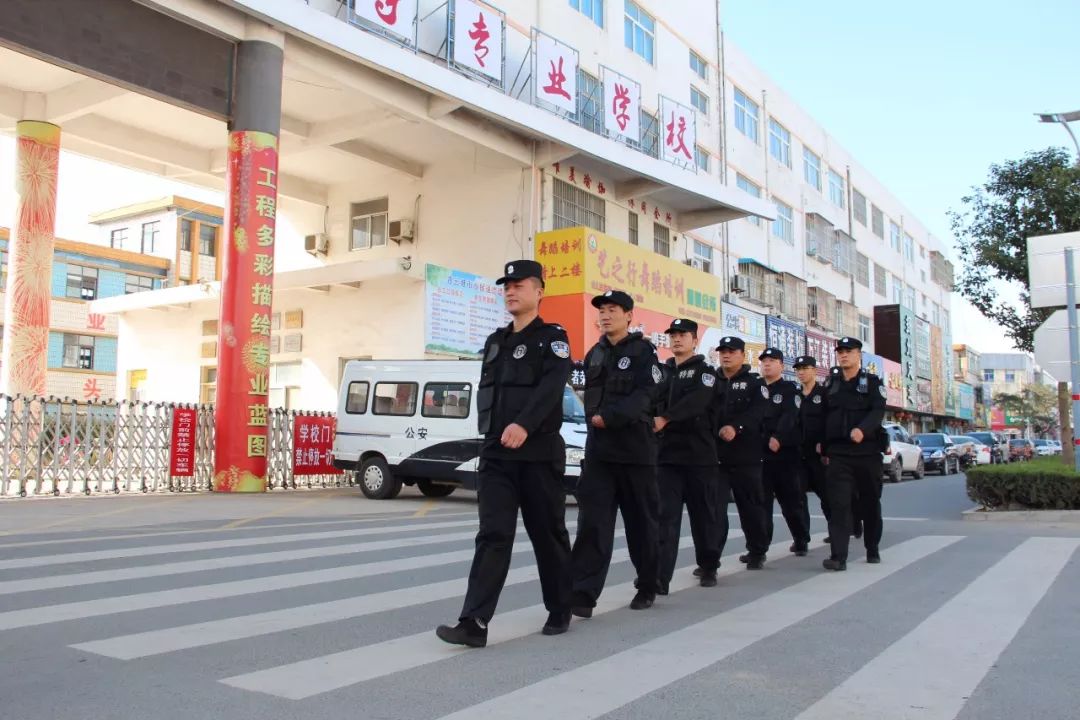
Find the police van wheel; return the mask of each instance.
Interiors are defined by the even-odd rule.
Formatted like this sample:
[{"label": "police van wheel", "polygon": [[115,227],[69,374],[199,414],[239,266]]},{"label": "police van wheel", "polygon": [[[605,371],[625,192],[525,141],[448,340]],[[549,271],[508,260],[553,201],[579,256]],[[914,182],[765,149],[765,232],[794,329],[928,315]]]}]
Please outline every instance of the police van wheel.
[{"label": "police van wheel", "polygon": [[380,457],[371,457],[364,461],[359,472],[359,478],[361,491],[367,498],[379,500],[395,498],[400,492],[402,487],[401,481],[394,477],[384,459]]},{"label": "police van wheel", "polygon": [[417,480],[417,487],[424,496],[432,498],[439,498],[448,496],[456,490],[456,485],[436,483],[430,480]]}]

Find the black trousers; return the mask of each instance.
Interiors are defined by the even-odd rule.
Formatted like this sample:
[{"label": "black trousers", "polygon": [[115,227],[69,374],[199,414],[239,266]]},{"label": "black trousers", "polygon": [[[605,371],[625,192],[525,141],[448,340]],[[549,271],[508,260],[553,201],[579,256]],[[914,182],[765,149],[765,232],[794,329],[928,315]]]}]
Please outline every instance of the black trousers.
[{"label": "black trousers", "polygon": [[[769,546],[765,513],[765,494],[762,476],[762,464],[757,463],[750,465],[727,466],[720,464],[721,484],[730,487],[736,504],[743,532],[746,537],[746,549],[751,555],[765,557]],[[726,493],[725,500],[721,507],[721,512],[727,517]],[[721,554],[726,543],[726,532],[720,545]]]},{"label": "black trousers", "polygon": [[496,459],[481,459],[479,463],[478,496],[480,525],[466,594],[460,619],[475,618],[488,623],[493,616],[510,567],[519,508],[536,556],[544,603],[549,612],[568,612],[570,605],[570,543],[565,524],[565,492],[563,484],[564,466],[562,462],[530,462]]},{"label": "black trousers", "polygon": [[765,513],[767,545],[772,543],[774,526],[773,517],[774,498],[778,501],[784,518],[796,545],[808,545],[810,538],[806,496],[801,479],[801,463],[799,455],[794,451],[781,450],[777,454],[767,450],[763,462],[764,509]]},{"label": "black trousers", "polygon": [[[728,526],[726,507],[727,486],[721,487],[720,475],[717,464],[703,466],[660,465],[658,471],[660,506],[660,527],[659,536],[660,552],[659,583],[662,590],[667,588],[673,576],[679,550],[683,507],[687,508],[694,545],[697,565],[707,572],[714,572],[719,567],[721,538],[727,536]],[[721,491],[724,497],[724,513],[720,514],[720,501]]]},{"label": "black trousers", "polygon": [[[802,459],[802,478],[804,492],[813,492],[819,499],[823,514],[828,522],[831,517],[831,508],[828,500],[826,480],[827,469],[819,455],[813,451],[809,451]],[[804,516],[806,527],[810,527],[809,501],[807,500]]]},{"label": "black trousers", "polygon": [[659,500],[655,466],[614,463],[586,458],[577,490],[578,518],[577,532],[572,550],[573,604],[593,608],[604,587],[612,556],[617,512],[622,514],[630,558],[637,572],[637,588],[642,592],[655,594],[658,590],[657,574],[659,569]]},{"label": "black trousers", "polygon": [[829,530],[833,559],[847,560],[850,536],[853,525],[853,505],[857,504],[864,528],[863,542],[867,551],[877,551],[882,535],[881,497],[883,484],[881,457],[877,454],[870,456],[830,456],[827,468],[827,490],[832,516],[829,525]]}]

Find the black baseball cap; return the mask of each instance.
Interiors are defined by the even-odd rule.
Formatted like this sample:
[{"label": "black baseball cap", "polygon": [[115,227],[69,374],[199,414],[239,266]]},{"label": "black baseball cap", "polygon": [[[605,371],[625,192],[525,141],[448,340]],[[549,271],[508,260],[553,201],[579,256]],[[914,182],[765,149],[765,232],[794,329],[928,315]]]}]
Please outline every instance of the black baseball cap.
[{"label": "black baseball cap", "polygon": [[606,304],[613,304],[621,307],[627,311],[632,311],[634,307],[634,301],[632,297],[624,291],[618,290],[607,290],[604,294],[596,296],[592,299],[591,303],[596,309]]},{"label": "black baseball cap", "polygon": [[717,350],[731,349],[732,350],[745,350],[745,342],[740,338],[736,336],[725,336],[720,339]]},{"label": "black baseball cap", "polygon": [[540,280],[542,286],[544,285],[543,274],[543,267],[540,263],[529,260],[519,260],[509,262],[505,265],[504,276],[496,280],[496,284],[502,285],[511,280],[520,280],[532,277]]},{"label": "black baseball cap", "polygon": [[795,359],[793,364],[794,368],[807,367],[816,368],[817,364],[816,357],[805,355],[803,356],[799,356]]},{"label": "black baseball cap", "polygon": [[698,330],[698,324],[693,320],[682,318],[678,318],[673,320],[670,326],[665,332],[669,334],[675,332],[688,332],[696,334]]},{"label": "black baseball cap", "polygon": [[783,353],[779,348],[769,347],[764,350],[759,356],[759,360],[767,358],[773,358],[782,361],[784,358]]},{"label": "black baseball cap", "polygon": [[837,340],[836,345],[836,350],[847,349],[857,349],[861,350],[863,346],[862,342],[859,339],[845,336]]}]

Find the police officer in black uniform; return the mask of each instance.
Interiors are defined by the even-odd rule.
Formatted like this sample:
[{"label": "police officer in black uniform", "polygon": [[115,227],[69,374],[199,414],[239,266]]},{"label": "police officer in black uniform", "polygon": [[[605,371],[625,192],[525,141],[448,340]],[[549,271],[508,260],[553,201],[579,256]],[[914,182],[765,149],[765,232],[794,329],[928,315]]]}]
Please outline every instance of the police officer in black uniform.
[{"label": "police officer in black uniform", "polygon": [[658,590],[658,492],[656,476],[657,444],[654,429],[655,403],[663,376],[653,345],[638,332],[628,332],[635,302],[626,292],[610,290],[592,299],[604,335],[586,356],[585,412],[588,429],[584,464],[576,495],[579,510],[577,532],[572,552],[573,568],[572,614],[589,618],[604,586],[612,555],[617,510],[622,512],[629,554],[637,572],[637,592],[630,606],[632,610],[651,608]]},{"label": "police officer in black uniform", "polygon": [[781,349],[769,347],[759,355],[762,378],[771,398],[763,422],[764,449],[763,476],[767,540],[770,545],[773,537],[773,498],[777,500],[793,539],[790,549],[796,556],[807,556],[810,537],[806,506],[806,496],[800,482],[801,440],[798,423],[801,400],[798,385],[782,378],[784,359]]},{"label": "police officer in black uniform", "polygon": [[[797,357],[794,362],[795,371],[801,386],[800,393],[800,432],[801,438],[800,449],[802,468],[803,491],[813,491],[819,500],[823,513],[828,523],[831,515],[826,489],[826,467],[822,460],[821,452],[824,441],[825,416],[824,411],[824,387],[817,379],[817,359],[809,355]],[[809,502],[806,502],[804,518],[806,527],[810,527]]]},{"label": "police officer in black uniform", "polygon": [[[761,425],[769,403],[769,393],[756,373],[752,373],[746,359],[744,340],[734,336],[724,336],[718,346],[720,366],[713,403],[714,424],[718,429],[717,456],[719,464],[721,503],[718,510],[726,525],[728,488],[734,496],[746,542],[746,563],[750,570],[762,569],[768,548],[762,468],[763,446]],[[727,534],[724,526],[719,549],[722,554]]]},{"label": "police officer in black uniform", "polygon": [[487,645],[487,626],[493,615],[510,566],[519,507],[537,559],[543,599],[550,616],[542,629],[545,636],[564,633],[570,624],[570,545],[565,523],[565,448],[561,433],[563,392],[572,366],[567,333],[559,326],[543,322],[538,313],[543,293],[542,265],[532,261],[521,260],[508,263],[498,284],[505,285],[504,302],[514,322],[490,335],[485,344],[477,400],[479,430],[483,438],[480,451],[478,493],[480,527],[464,605],[457,626],[439,626],[437,636],[448,643],[479,647]]},{"label": "police officer in black uniform", "polygon": [[852,494],[857,494],[862,516],[867,563],[880,563],[879,545],[882,533],[881,509],[883,440],[887,437],[881,425],[885,411],[886,389],[878,376],[861,369],[861,342],[856,338],[844,337],[837,341],[837,366],[832,369],[826,385],[824,404],[826,408],[824,454],[828,458],[827,475],[827,490],[832,517],[829,523],[832,555],[822,563],[827,570],[846,570],[849,540],[852,527]]},{"label": "police officer in black uniform", "polygon": [[666,594],[676,564],[681,535],[681,525],[684,503],[688,511],[701,587],[716,586],[721,530],[726,538],[728,524],[726,511],[721,521],[719,513],[719,474],[716,458],[716,437],[710,414],[710,408],[715,390],[716,374],[702,355],[693,354],[697,339],[698,325],[692,319],[674,319],[666,332],[670,338],[673,355],[666,363],[665,382],[659,395],[663,408],[654,425],[659,435],[658,478],[660,498],[660,594]]}]

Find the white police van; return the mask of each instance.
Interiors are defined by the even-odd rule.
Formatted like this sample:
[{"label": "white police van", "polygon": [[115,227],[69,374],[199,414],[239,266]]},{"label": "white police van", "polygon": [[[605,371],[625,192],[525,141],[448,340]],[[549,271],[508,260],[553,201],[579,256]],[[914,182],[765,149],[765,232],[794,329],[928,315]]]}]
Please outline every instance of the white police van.
[{"label": "white police van", "polygon": [[[362,492],[371,499],[388,499],[397,496],[403,485],[416,485],[426,497],[446,497],[458,487],[475,490],[480,440],[477,427],[476,391],[481,369],[480,360],[353,361],[346,363],[339,393],[336,435],[333,450],[335,466],[348,472],[356,472]],[[574,491],[579,476],[587,431],[582,403],[569,385],[564,388],[562,434],[566,447],[566,481],[568,493]]]}]

